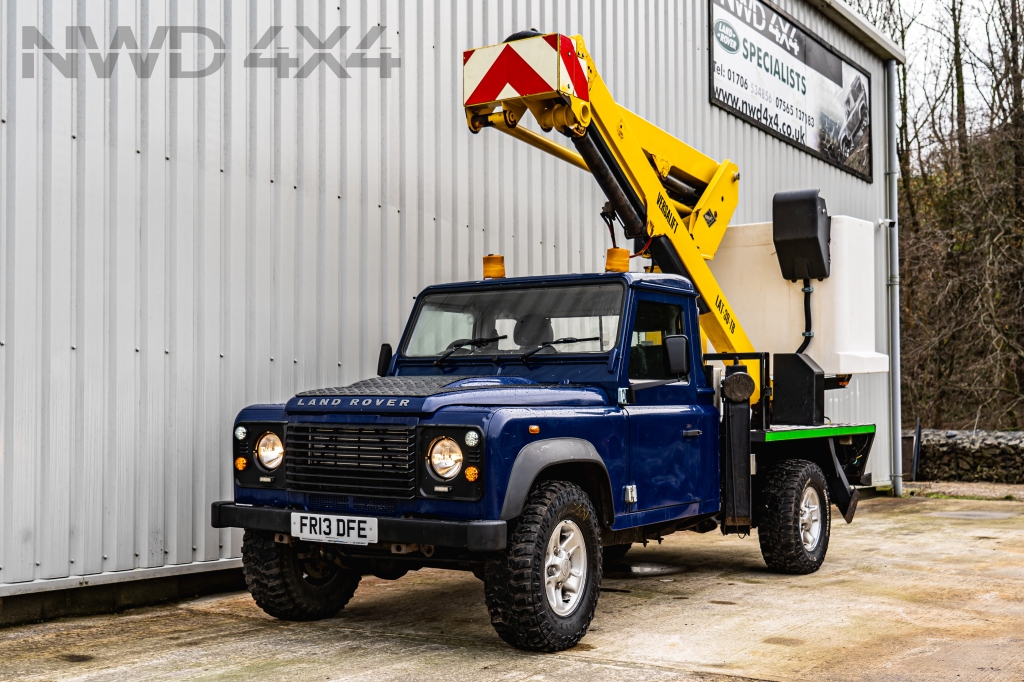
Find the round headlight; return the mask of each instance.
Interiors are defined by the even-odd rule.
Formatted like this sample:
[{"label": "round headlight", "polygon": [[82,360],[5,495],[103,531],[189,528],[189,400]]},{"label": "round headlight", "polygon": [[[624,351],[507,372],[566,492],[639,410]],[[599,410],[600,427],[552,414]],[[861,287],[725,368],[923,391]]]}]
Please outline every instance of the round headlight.
[{"label": "round headlight", "polygon": [[457,476],[462,467],[463,457],[462,451],[454,439],[447,437],[442,437],[437,439],[431,444],[428,457],[433,472],[442,480],[450,480]]},{"label": "round headlight", "polygon": [[465,444],[469,447],[475,447],[479,442],[479,434],[475,431],[470,431],[466,433],[464,440]]},{"label": "round headlight", "polygon": [[279,467],[283,460],[284,454],[284,447],[280,439],[276,434],[269,432],[260,437],[256,447],[256,455],[258,460],[263,467],[269,470],[273,470]]},{"label": "round headlight", "polygon": [[240,441],[244,441],[247,435],[247,431],[245,427],[240,425],[235,429],[234,434],[235,438]]}]

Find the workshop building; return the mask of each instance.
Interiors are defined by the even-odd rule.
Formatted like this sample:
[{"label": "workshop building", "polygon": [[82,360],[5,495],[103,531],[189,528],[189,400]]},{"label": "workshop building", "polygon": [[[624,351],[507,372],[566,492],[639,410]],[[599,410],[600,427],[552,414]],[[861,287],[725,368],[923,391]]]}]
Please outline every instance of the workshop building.
[{"label": "workshop building", "polygon": [[[731,159],[743,174],[734,225],[770,222],[775,192],[817,187],[831,214],[868,221],[874,231],[874,352],[891,358],[889,145],[890,63],[904,61],[900,49],[841,0],[701,0],[628,4],[607,0],[572,3],[519,2],[353,3],[82,3],[11,0],[0,18],[0,447],[0,597],[237,567],[242,531],[210,526],[210,504],[232,497],[231,433],[234,416],[246,404],[282,402],[302,390],[347,384],[374,374],[381,342],[397,343],[416,294],[427,284],[481,278],[481,256],[502,253],[510,276],[602,271],[610,238],[599,214],[605,198],[590,175],[498,134],[471,138],[463,110],[463,49],[495,43],[524,28],[584,36],[620,103],[715,159]],[[877,424],[869,468],[872,486],[892,481],[893,371],[854,374],[847,389],[827,392],[825,415],[832,421]]]}]

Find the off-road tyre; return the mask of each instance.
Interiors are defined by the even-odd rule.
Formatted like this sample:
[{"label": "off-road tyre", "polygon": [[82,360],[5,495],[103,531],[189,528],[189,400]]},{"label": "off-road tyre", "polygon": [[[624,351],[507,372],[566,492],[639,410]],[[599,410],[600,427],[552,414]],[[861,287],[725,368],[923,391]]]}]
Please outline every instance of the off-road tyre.
[{"label": "off-road tyre", "polygon": [[361,573],[343,567],[330,558],[331,548],[316,543],[296,542],[290,545],[275,542],[273,533],[261,531],[245,530],[242,548],[243,574],[249,590],[258,606],[268,614],[279,619],[293,621],[312,621],[331,617],[338,613],[351,599],[361,579]]},{"label": "off-road tyre", "polygon": [[609,545],[603,546],[603,560],[605,564],[622,560],[632,547],[632,543],[624,543],[626,544]]},{"label": "off-road tyre", "polygon": [[[486,562],[484,574],[486,602],[493,626],[503,641],[519,649],[541,652],[558,652],[575,646],[585,635],[593,618],[599,597],[602,571],[601,531],[595,509],[586,493],[576,485],[561,481],[540,482],[531,490],[520,516],[510,524],[507,549]],[[581,531],[587,554],[587,574],[576,609],[565,618],[552,611],[545,590],[545,558],[548,542],[554,529],[563,520],[572,520]]]},{"label": "off-road tyre", "polygon": [[[830,533],[831,507],[826,480],[822,471],[818,465],[806,460],[783,460],[767,469],[763,475],[763,482],[758,497],[758,537],[762,555],[768,567],[773,571],[790,574],[809,574],[819,570],[827,552]],[[800,509],[804,491],[811,486],[816,489],[820,500],[819,509],[821,528],[819,540],[812,551],[807,550],[802,539]]]}]

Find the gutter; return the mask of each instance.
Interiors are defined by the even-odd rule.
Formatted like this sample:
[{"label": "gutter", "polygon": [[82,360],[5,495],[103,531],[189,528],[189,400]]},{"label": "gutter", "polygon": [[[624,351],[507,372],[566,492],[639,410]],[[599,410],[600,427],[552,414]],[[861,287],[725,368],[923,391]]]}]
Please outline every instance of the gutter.
[{"label": "gutter", "polygon": [[894,60],[901,64],[906,64],[906,56],[903,50],[889,37],[868,21],[859,13],[843,0],[808,0],[809,5],[815,7],[844,30],[855,38],[882,60]]}]

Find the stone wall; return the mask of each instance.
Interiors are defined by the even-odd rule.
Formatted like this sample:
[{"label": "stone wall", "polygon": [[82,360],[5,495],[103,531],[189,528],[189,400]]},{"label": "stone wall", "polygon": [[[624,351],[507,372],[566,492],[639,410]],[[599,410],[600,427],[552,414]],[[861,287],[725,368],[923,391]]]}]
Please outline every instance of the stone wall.
[{"label": "stone wall", "polygon": [[921,447],[917,480],[997,482],[1001,483],[1024,484],[1024,432],[952,431],[922,430]]}]

